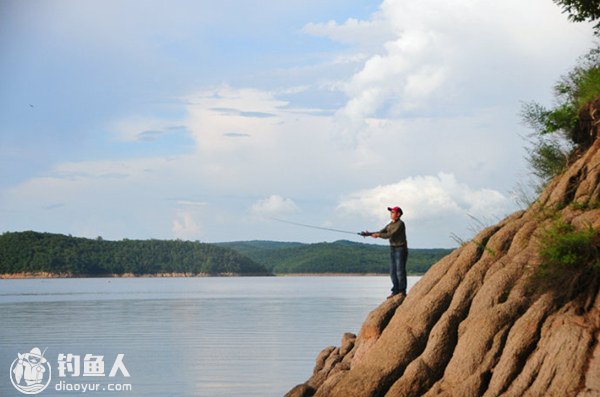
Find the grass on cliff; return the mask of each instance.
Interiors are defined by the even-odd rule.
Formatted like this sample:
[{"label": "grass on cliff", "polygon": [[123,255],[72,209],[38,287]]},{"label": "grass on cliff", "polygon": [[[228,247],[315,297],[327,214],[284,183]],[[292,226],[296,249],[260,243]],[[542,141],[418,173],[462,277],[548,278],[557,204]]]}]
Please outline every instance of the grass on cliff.
[{"label": "grass on cliff", "polygon": [[600,231],[590,227],[579,229],[558,219],[541,235],[539,254],[541,262],[534,272],[531,279],[533,290],[538,293],[553,292],[560,297],[572,298],[591,289],[597,289],[600,281]]}]

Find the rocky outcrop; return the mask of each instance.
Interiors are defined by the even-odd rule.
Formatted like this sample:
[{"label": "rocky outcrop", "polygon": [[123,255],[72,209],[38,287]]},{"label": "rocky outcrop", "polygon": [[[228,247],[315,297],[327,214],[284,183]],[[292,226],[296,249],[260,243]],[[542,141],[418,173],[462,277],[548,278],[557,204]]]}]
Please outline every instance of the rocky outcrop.
[{"label": "rocky outcrop", "polygon": [[[328,347],[320,353],[312,378],[288,392],[287,397],[424,396],[600,396],[600,296],[597,282],[587,289],[564,295],[552,291],[532,293],[530,287],[532,271],[540,264],[539,251],[540,237],[557,218],[578,229],[589,228],[600,229],[600,140],[596,139],[590,148],[560,177],[554,180],[528,210],[514,213],[496,225],[484,229],[469,243],[465,244],[433,266],[407,296],[387,300],[370,314],[357,337],[345,333],[341,347]],[[593,113],[591,124],[598,126]]]},{"label": "rocky outcrop", "polygon": [[404,295],[398,295],[387,300],[376,309],[371,312],[362,326],[358,337],[350,332],[343,335],[341,347],[330,346],[324,349],[317,358],[312,377],[305,383],[297,386],[288,393],[285,397],[313,396],[317,389],[324,390],[328,388],[327,384],[335,383],[336,375],[341,376],[351,368],[351,363],[358,363],[377,341],[396,310],[404,300]]}]

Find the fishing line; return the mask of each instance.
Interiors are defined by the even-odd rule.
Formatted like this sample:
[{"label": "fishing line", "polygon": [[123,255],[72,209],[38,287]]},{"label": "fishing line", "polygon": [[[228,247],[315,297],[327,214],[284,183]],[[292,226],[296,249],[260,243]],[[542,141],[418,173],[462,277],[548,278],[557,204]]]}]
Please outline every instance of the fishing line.
[{"label": "fishing line", "polygon": [[356,235],[361,235],[361,233],[354,232],[343,230],[332,228],[323,227],[306,224],[284,220],[279,218],[271,217],[270,216],[266,218],[279,222],[294,225],[309,228],[322,230],[342,233]]}]

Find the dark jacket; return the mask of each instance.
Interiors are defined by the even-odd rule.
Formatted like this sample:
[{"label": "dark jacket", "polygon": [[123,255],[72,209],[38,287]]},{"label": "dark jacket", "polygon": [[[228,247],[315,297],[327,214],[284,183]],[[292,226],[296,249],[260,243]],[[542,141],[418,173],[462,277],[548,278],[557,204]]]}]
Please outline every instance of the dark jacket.
[{"label": "dark jacket", "polygon": [[402,220],[398,219],[397,221],[391,222],[383,228],[380,232],[380,238],[389,239],[390,246],[395,247],[407,247],[405,224]]}]

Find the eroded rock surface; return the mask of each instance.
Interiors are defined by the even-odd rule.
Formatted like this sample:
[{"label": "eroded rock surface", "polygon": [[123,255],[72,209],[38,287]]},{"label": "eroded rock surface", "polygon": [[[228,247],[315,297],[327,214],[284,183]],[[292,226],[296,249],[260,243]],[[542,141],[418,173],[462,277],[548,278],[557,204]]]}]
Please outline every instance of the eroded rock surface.
[{"label": "eroded rock surface", "polygon": [[[357,337],[351,334],[344,335],[341,347],[328,347],[319,355],[313,375],[307,382],[292,389],[286,396],[302,397],[435,396],[600,396],[600,297],[597,286],[565,299],[559,299],[554,293],[532,294],[528,289],[531,272],[539,263],[539,237],[557,217],[577,228],[600,228],[600,142],[597,138],[591,147],[560,177],[554,180],[528,210],[518,212],[482,231],[469,243],[462,246],[433,266],[407,296],[387,300],[370,313]],[[598,119],[591,122],[597,130]]]}]

